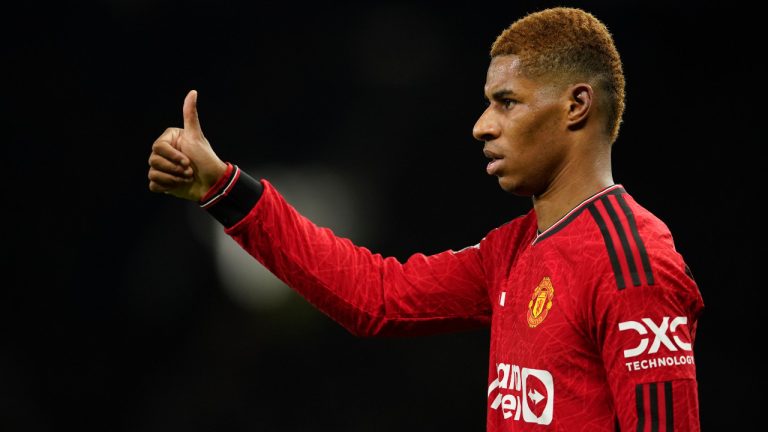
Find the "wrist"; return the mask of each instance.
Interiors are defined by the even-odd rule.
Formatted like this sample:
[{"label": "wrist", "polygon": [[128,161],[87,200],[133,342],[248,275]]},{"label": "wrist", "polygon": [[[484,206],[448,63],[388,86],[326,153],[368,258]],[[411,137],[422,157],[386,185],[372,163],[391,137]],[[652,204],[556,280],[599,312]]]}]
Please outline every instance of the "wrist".
[{"label": "wrist", "polygon": [[231,165],[231,170],[224,176],[225,180],[221,188],[216,188],[214,193],[207,197],[207,200],[201,202],[200,206],[226,227],[232,227],[248,215],[260,199],[264,189],[262,183],[242,171],[236,165]]},{"label": "wrist", "polygon": [[207,180],[203,180],[204,187],[201,189],[204,191],[203,195],[199,198],[198,202],[202,204],[210,200],[224,189],[230,181],[230,178],[235,170],[234,165],[220,161],[220,165],[216,169],[211,171],[210,175]]},{"label": "wrist", "polygon": [[207,191],[214,187],[217,183],[221,181],[222,177],[231,170],[231,164],[222,161],[217,158],[216,162],[211,170],[206,173],[206,177],[201,179]]}]

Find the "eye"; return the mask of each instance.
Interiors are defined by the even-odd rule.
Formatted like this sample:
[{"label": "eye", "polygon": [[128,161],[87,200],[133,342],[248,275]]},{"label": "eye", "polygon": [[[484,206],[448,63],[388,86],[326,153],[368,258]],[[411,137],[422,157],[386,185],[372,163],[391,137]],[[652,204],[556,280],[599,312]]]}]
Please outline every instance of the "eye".
[{"label": "eye", "polygon": [[513,99],[507,98],[505,98],[500,100],[505,109],[510,109],[514,107],[516,105],[517,101]]}]

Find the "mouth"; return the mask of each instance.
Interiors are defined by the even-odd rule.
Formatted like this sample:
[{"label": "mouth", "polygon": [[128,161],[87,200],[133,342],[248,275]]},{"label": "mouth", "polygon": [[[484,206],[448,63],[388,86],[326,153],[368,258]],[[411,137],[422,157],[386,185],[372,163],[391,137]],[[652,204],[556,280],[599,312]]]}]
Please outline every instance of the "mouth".
[{"label": "mouth", "polygon": [[483,152],[486,157],[490,160],[486,168],[487,173],[490,175],[495,175],[498,170],[502,160],[503,156],[486,149],[484,149]]}]

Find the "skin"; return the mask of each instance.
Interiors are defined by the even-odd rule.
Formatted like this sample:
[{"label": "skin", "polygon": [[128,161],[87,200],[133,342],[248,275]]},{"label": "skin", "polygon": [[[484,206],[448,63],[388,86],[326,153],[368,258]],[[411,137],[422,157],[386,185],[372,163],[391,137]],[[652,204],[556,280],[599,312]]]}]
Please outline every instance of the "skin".
[{"label": "skin", "polygon": [[489,66],[484,92],[489,104],[474,126],[473,134],[476,139],[484,142],[484,153],[491,159],[497,159],[492,174],[496,176],[502,189],[516,195],[532,197],[539,230],[543,232],[582,201],[613,183],[610,161],[611,140],[606,131],[604,114],[600,112],[592,86],[588,83],[560,84],[544,78],[534,79],[524,76],[518,56],[507,55],[494,57]]},{"label": "skin", "polygon": [[[504,190],[517,195],[532,197],[539,230],[543,232],[582,201],[613,183],[610,160],[611,141],[606,131],[604,114],[600,112],[599,103],[590,84],[583,82],[564,84],[526,77],[516,55],[494,56],[489,66],[484,91],[489,104],[474,126],[473,136],[484,143],[484,154],[495,160],[493,173]],[[196,108],[197,92],[193,90],[186,96],[183,107],[184,128],[169,128],[154,142],[149,160],[149,190],[198,202],[225,172],[227,166],[215,153],[202,132]]]},{"label": "skin", "polygon": [[148,174],[150,191],[164,193],[192,201],[199,201],[224,173],[228,167],[215,153],[202,131],[198,116],[196,104],[197,100],[197,92],[193,90],[188,93],[184,101],[183,108],[184,128],[168,128],[153,144],[148,163],[150,167]]}]

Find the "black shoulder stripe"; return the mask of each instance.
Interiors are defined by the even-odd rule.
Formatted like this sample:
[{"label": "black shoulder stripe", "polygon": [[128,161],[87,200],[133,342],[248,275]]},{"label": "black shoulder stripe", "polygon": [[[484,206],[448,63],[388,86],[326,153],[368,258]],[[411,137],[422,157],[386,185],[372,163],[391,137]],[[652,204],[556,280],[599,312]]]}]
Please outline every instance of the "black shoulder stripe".
[{"label": "black shoulder stripe", "polygon": [[638,286],[641,284],[640,279],[632,250],[629,243],[627,235],[624,228],[614,207],[609,198],[605,195],[601,200],[610,218],[619,237],[629,269],[630,275],[634,286]]},{"label": "black shoulder stripe", "polygon": [[648,255],[643,241],[639,234],[639,233],[634,215],[628,204],[622,195],[616,195],[616,198],[625,215],[640,255],[644,273],[645,273],[646,279],[648,285],[654,285],[655,282]]},{"label": "black shoulder stripe", "polygon": [[609,256],[617,283],[618,290],[622,290],[626,287],[616,250],[607,227],[605,221],[593,203],[587,207],[599,228],[603,237]]}]

